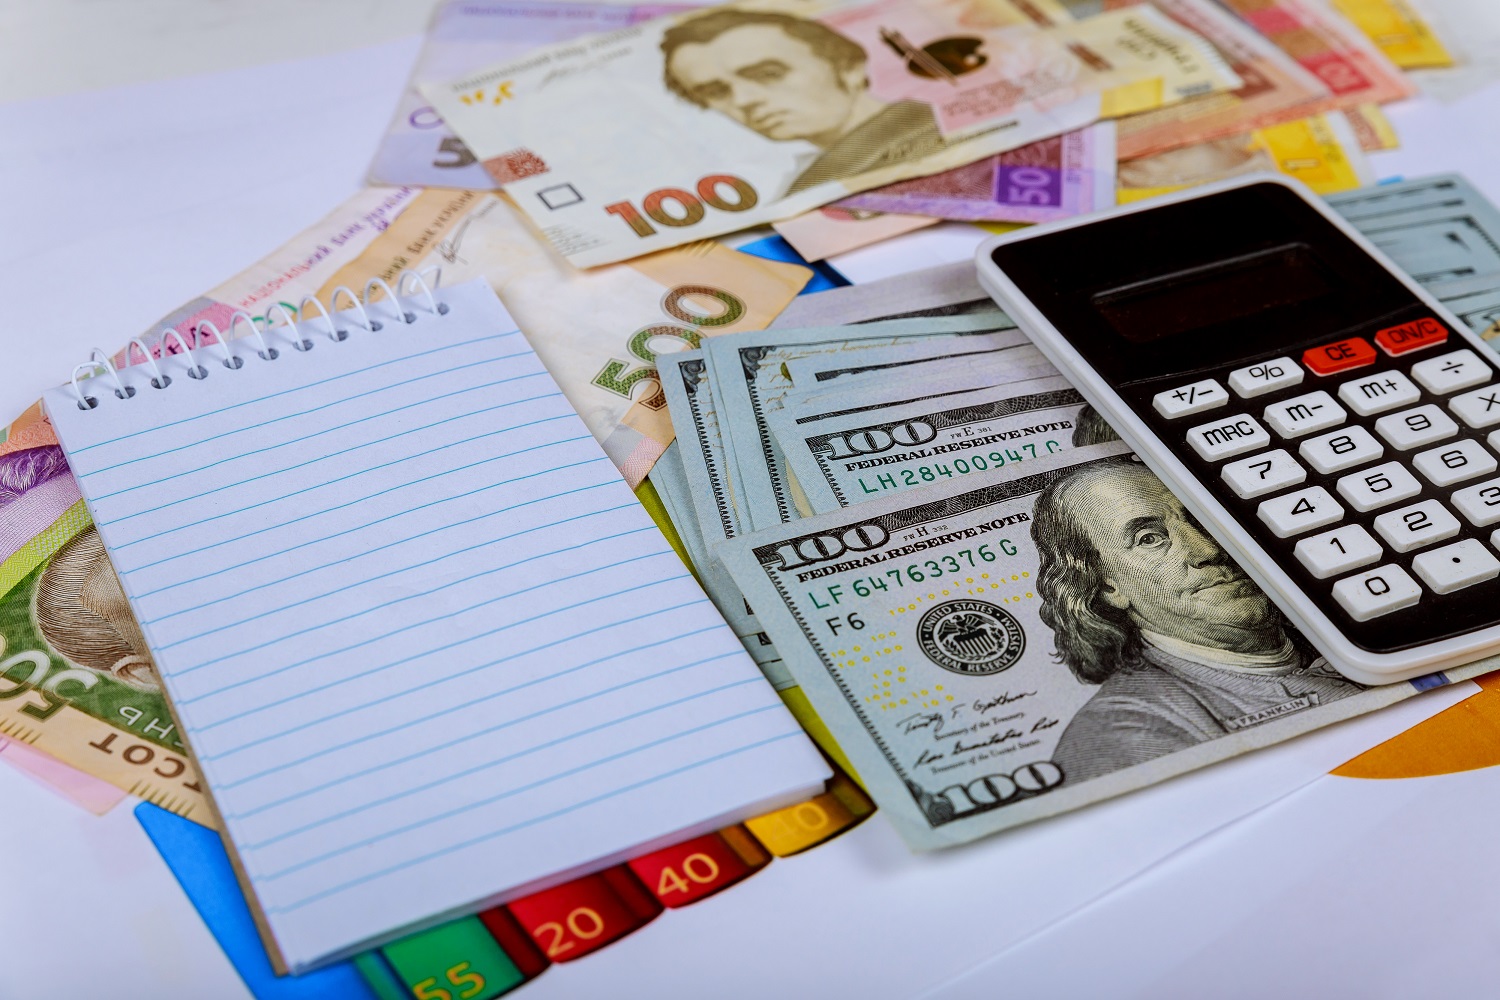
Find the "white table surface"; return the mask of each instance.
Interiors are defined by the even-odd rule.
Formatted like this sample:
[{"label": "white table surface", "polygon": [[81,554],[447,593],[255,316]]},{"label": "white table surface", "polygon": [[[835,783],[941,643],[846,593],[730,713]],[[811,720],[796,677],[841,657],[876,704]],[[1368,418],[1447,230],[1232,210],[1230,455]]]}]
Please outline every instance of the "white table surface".
[{"label": "white table surface", "polygon": [[[1017,946],[997,932],[994,947],[912,953],[911,940],[941,940],[902,921],[986,920],[986,910],[967,900],[937,908],[921,892],[972,871],[976,893],[1003,901],[1010,882],[1001,839],[900,880],[901,899],[864,898],[852,890],[906,866],[886,828],[872,825],[801,858],[778,863],[740,888],[657,922],[628,941],[526,987],[520,996],[840,995],[850,981],[916,985],[962,996],[1201,996],[1278,995],[1410,995],[1397,987],[1460,988],[1493,980],[1500,928],[1489,864],[1439,860],[1460,844],[1484,844],[1500,771],[1388,784],[1322,779],[1278,803],[1270,796],[1255,817],[1201,837],[1122,889]],[[8,420],[95,345],[109,347],[259,257],[353,191],[403,82],[426,14],[421,3],[285,0],[12,0],[0,9],[0,103],[0,234],[0,295],[10,322],[0,327],[0,420]],[[240,997],[246,992],[124,805],[102,819],[88,816],[12,771],[0,767],[0,849],[13,865],[0,896],[0,996]],[[1453,107],[1418,103],[1392,113],[1407,146],[1380,159],[1381,175],[1462,170],[1500,202],[1494,91]],[[1359,731],[1319,735],[1131,798],[1169,827],[1194,788],[1233,795],[1235,771],[1283,769],[1288,776],[1398,729],[1394,714]],[[1076,814],[1100,853],[1127,848],[1109,806]],[[1420,935],[1393,915],[1421,914]],[[785,954],[765,926],[780,921]],[[267,68],[274,57],[319,56]]]}]

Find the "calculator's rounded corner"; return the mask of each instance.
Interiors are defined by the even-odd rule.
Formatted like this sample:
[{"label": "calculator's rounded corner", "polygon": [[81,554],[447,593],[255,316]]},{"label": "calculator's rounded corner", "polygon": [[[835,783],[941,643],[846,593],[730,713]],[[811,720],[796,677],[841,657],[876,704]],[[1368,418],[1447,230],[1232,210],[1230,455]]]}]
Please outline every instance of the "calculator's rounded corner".
[{"label": "calculator's rounded corner", "polygon": [[1473,635],[1438,641],[1423,649],[1384,653],[1376,653],[1357,646],[1345,638],[1316,627],[1307,627],[1308,623],[1299,623],[1317,648],[1337,671],[1351,681],[1369,686],[1382,686],[1416,679],[1469,663],[1500,651],[1500,627],[1485,629],[1486,634],[1495,633],[1486,644]]}]

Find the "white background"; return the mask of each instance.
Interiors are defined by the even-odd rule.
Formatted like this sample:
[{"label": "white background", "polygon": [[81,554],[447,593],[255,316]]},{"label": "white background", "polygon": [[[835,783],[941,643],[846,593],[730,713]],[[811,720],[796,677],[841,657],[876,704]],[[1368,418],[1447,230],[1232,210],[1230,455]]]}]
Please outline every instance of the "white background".
[{"label": "white background", "polygon": [[[878,995],[905,996],[954,976],[954,996],[1329,996],[1490,995],[1500,964],[1500,914],[1494,901],[1500,863],[1489,849],[1500,770],[1390,784],[1326,778],[1281,798],[1344,757],[1411,722],[1424,706],[1410,706],[941,858],[911,859],[878,818],[837,842],[772,867],[722,896],[660,920],[622,943],[524,988],[523,996],[841,996],[860,985]],[[410,34],[426,21],[422,4],[347,0],[12,0],[0,8],[0,102],[0,303],[0,421],[8,420],[96,345],[110,348],[272,249],[355,190],[418,47]],[[0,897],[0,996],[237,997],[245,991],[124,805],[99,820],[7,769],[0,769],[0,851],[9,863]],[[1405,147],[1378,160],[1381,176],[1461,170],[1500,202],[1494,90],[1452,107],[1417,103],[1392,112]],[[996,915],[1071,910],[1125,875],[1187,846],[1124,889],[1007,952],[1027,922]],[[895,253],[906,269],[940,262],[942,251],[909,245]],[[1044,840],[1058,847],[1020,859],[1016,845]],[[1251,819],[1214,833],[1223,822],[1263,806]],[[314,55],[319,59],[270,65],[277,58]]]}]

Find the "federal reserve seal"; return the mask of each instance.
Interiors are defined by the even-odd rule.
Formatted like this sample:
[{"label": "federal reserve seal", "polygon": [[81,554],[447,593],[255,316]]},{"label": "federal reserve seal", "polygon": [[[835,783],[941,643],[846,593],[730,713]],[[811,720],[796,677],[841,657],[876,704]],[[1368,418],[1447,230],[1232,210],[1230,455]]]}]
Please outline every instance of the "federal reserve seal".
[{"label": "federal reserve seal", "polygon": [[998,673],[1017,663],[1025,647],[1024,632],[1014,617],[998,606],[979,600],[954,600],[936,606],[927,611],[918,622],[917,636],[921,649],[930,660],[942,668],[964,675],[981,676]]}]

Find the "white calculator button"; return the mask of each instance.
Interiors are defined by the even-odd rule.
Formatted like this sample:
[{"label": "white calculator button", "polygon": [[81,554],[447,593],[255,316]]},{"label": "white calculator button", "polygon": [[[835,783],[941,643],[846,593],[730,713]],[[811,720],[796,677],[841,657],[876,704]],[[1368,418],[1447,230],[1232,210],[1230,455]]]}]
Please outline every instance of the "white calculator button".
[{"label": "white calculator button", "polygon": [[1444,487],[1477,477],[1495,472],[1498,466],[1494,454],[1472,439],[1460,440],[1422,452],[1413,457],[1412,463],[1424,477],[1437,486]]},{"label": "white calculator button", "polygon": [[1225,405],[1229,402],[1229,396],[1216,380],[1208,379],[1159,393],[1153,399],[1154,408],[1161,416],[1171,419],[1203,412]]},{"label": "white calculator button", "polygon": [[1298,385],[1304,380],[1305,372],[1295,360],[1289,357],[1283,357],[1264,362],[1259,362],[1233,371],[1228,378],[1229,385],[1239,397],[1249,398]]},{"label": "white calculator button", "polygon": [[1237,414],[1197,426],[1187,432],[1188,441],[1200,457],[1208,462],[1236,456],[1261,448],[1270,443],[1270,436],[1257,420],[1247,414]]},{"label": "white calculator button", "polygon": [[[1381,417],[1374,425],[1377,433],[1396,449],[1404,451],[1442,441],[1457,433],[1458,428],[1454,421],[1434,405],[1430,404]],[[1500,394],[1500,387],[1495,391]]]},{"label": "white calculator button", "polygon": [[1484,428],[1500,424],[1500,384],[1494,384],[1456,396],[1449,400],[1449,406],[1469,427]]},{"label": "white calculator button", "polygon": [[1258,515],[1277,537],[1285,538],[1334,523],[1344,517],[1344,509],[1323,487],[1313,487],[1263,501],[1259,506]]},{"label": "white calculator button", "polygon": [[1384,454],[1384,446],[1364,427],[1355,425],[1333,432],[1305,440],[1299,447],[1299,455],[1319,472],[1326,475],[1342,471],[1379,458]]},{"label": "white calculator button", "polygon": [[1394,564],[1387,564],[1341,580],[1333,586],[1332,592],[1339,604],[1357,621],[1364,621],[1414,605],[1420,600],[1421,588],[1404,569]]},{"label": "white calculator button", "polygon": [[1500,479],[1493,479],[1456,491],[1450,498],[1451,502],[1465,518],[1475,525],[1483,527],[1500,521]]},{"label": "white calculator button", "polygon": [[1428,500],[1383,514],[1374,519],[1375,530],[1395,551],[1403,553],[1454,537],[1461,530],[1458,520],[1436,500]]},{"label": "white calculator button", "polygon": [[1337,481],[1336,489],[1357,511],[1365,512],[1412,498],[1421,492],[1422,486],[1405,466],[1397,462],[1389,462],[1342,477]]},{"label": "white calculator button", "polygon": [[1423,553],[1413,559],[1413,569],[1423,582],[1437,594],[1447,594],[1500,576],[1500,560],[1475,538],[1462,541]]},{"label": "white calculator button", "polygon": [[1483,384],[1492,378],[1492,369],[1471,350],[1463,349],[1421,361],[1410,368],[1412,377],[1424,388],[1437,395],[1443,395]]},{"label": "white calculator button", "polygon": [[1383,552],[1381,545],[1360,525],[1345,525],[1335,529],[1306,538],[1298,542],[1294,550],[1298,560],[1315,576],[1322,579],[1378,562]]},{"label": "white calculator button", "polygon": [[1422,390],[1402,372],[1390,371],[1345,382],[1339,389],[1339,397],[1360,416],[1367,416],[1419,402]]},{"label": "white calculator button", "polygon": [[1264,420],[1282,437],[1293,438],[1338,426],[1347,418],[1347,412],[1325,391],[1316,391],[1271,405],[1264,411]]},{"label": "white calculator button", "polygon": [[1307,475],[1306,470],[1284,450],[1278,449],[1227,464],[1221,471],[1222,477],[1240,498],[1249,499],[1305,482]]}]

